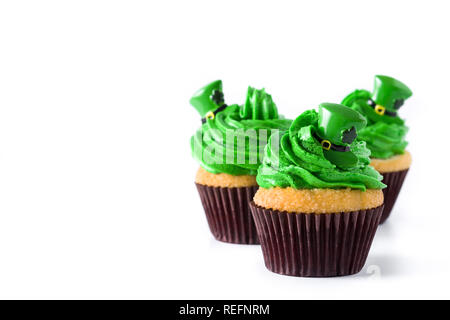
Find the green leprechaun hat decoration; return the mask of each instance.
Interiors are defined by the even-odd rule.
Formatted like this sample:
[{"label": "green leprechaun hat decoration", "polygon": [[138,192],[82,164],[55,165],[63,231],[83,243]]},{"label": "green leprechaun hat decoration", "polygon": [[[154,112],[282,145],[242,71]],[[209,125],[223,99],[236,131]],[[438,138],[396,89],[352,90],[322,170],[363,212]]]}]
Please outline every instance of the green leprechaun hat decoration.
[{"label": "green leprechaun hat decoration", "polygon": [[349,108],[343,105],[330,103],[321,103],[318,108],[319,112],[317,131],[314,138],[322,145],[324,156],[338,167],[345,168],[354,167],[358,162],[358,158],[351,150],[350,146],[357,137],[357,132],[366,126],[367,123],[364,117],[360,113]]},{"label": "green leprechaun hat decoration", "polygon": [[199,89],[193,96],[190,100],[190,104],[198,111],[202,118],[203,124],[207,119],[214,119],[215,115],[219,112],[226,108],[224,101],[224,97],[222,89],[222,80],[216,80]]},{"label": "green leprechaun hat decoration", "polygon": [[356,90],[343,99],[342,104],[358,111],[368,118],[368,125],[378,122],[393,123],[401,125],[405,122],[398,116],[398,111],[403,104],[405,100],[412,96],[412,91],[404,84],[398,80],[391,77],[376,74],[373,92],[370,92],[366,90]]},{"label": "green leprechaun hat decoration", "polygon": [[412,96],[412,91],[404,84],[398,80],[391,77],[381,75],[377,75],[375,78],[375,83],[373,92],[372,96],[372,100],[375,104],[375,110],[378,114],[382,115],[386,114],[388,115],[397,116],[397,111],[403,104],[405,100]]}]

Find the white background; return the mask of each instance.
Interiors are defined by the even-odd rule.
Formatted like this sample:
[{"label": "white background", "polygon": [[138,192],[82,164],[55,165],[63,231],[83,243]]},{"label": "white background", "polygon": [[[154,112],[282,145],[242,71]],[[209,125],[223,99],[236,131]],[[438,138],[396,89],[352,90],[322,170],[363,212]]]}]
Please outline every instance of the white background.
[{"label": "white background", "polygon": [[[449,166],[450,82],[449,1],[81,1],[1,1],[0,6],[0,298],[235,298],[301,299],[306,298],[448,298],[450,258]],[[391,75],[405,82],[415,93],[400,111],[410,127],[408,148],[413,156],[413,164],[391,219],[378,230],[366,266],[360,274],[344,278],[312,279],[280,276],[265,270],[260,247],[219,243],[212,238],[193,182],[198,165],[190,156],[189,137],[199,125],[199,116],[187,101],[198,88],[215,79],[223,79],[226,100],[230,103],[243,103],[247,86],[264,87],[273,95],[281,113],[292,118],[322,102],[338,102],[348,93],[357,88],[372,89],[374,74]]]}]

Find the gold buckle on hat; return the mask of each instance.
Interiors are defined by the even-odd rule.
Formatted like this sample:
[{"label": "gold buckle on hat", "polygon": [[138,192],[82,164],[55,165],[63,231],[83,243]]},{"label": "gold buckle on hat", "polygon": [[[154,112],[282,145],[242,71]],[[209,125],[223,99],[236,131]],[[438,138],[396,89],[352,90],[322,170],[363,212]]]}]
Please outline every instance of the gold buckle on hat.
[{"label": "gold buckle on hat", "polygon": [[374,109],[376,113],[380,115],[384,115],[386,110],[386,108],[380,105],[376,105]]},{"label": "gold buckle on hat", "polygon": [[332,144],[331,143],[329,140],[322,140],[321,142],[322,148],[326,150],[330,150]]},{"label": "gold buckle on hat", "polygon": [[205,118],[212,120],[216,117],[215,116],[214,112],[210,111],[205,115]]}]

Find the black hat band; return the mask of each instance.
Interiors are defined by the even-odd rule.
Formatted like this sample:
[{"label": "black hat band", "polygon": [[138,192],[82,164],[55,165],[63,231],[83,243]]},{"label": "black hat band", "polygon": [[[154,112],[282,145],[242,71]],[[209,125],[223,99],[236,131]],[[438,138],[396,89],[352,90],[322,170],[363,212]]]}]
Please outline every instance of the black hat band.
[{"label": "black hat band", "polygon": [[313,136],[321,145],[324,150],[331,150],[341,152],[348,152],[350,151],[350,147],[348,146],[342,146],[334,144],[330,141],[325,139],[320,138],[315,132],[313,132]]},{"label": "black hat band", "polygon": [[216,114],[224,110],[228,105],[224,104],[223,105],[216,109],[216,110],[208,112],[205,116],[206,117],[201,118],[201,123],[203,124],[205,123],[207,119],[213,120],[215,118]]},{"label": "black hat band", "polygon": [[393,112],[386,109],[385,107],[377,105],[374,100],[370,99],[368,99],[368,105],[373,108],[378,115],[387,115],[392,117],[396,117],[397,116],[397,112]]}]

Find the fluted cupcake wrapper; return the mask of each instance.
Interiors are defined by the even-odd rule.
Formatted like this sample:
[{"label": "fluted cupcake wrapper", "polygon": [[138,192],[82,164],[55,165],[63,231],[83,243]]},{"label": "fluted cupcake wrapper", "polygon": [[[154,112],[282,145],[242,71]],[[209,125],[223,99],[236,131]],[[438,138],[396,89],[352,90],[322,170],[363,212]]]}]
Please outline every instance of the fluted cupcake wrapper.
[{"label": "fluted cupcake wrapper", "polygon": [[384,198],[384,204],[385,202],[384,208],[380,222],[380,224],[386,221],[390,214],[396,201],[402,187],[404,181],[409,169],[404,170],[400,171],[386,173],[382,173],[383,177],[382,182],[388,186],[383,190]]},{"label": "fluted cupcake wrapper", "polygon": [[258,189],[258,186],[250,187],[227,188],[217,187],[212,187],[203,185],[196,183],[196,184],[207,219],[211,231],[213,235],[217,240],[230,243],[243,244],[259,244],[256,228],[249,208],[249,204]]},{"label": "fluted cupcake wrapper", "polygon": [[363,268],[383,210],[383,206],[367,210],[363,210],[344,213],[314,214],[282,212],[263,208],[251,202],[250,206],[255,222],[262,248],[265,264],[270,271],[285,275],[307,277],[320,277],[343,276],[357,273]]}]

